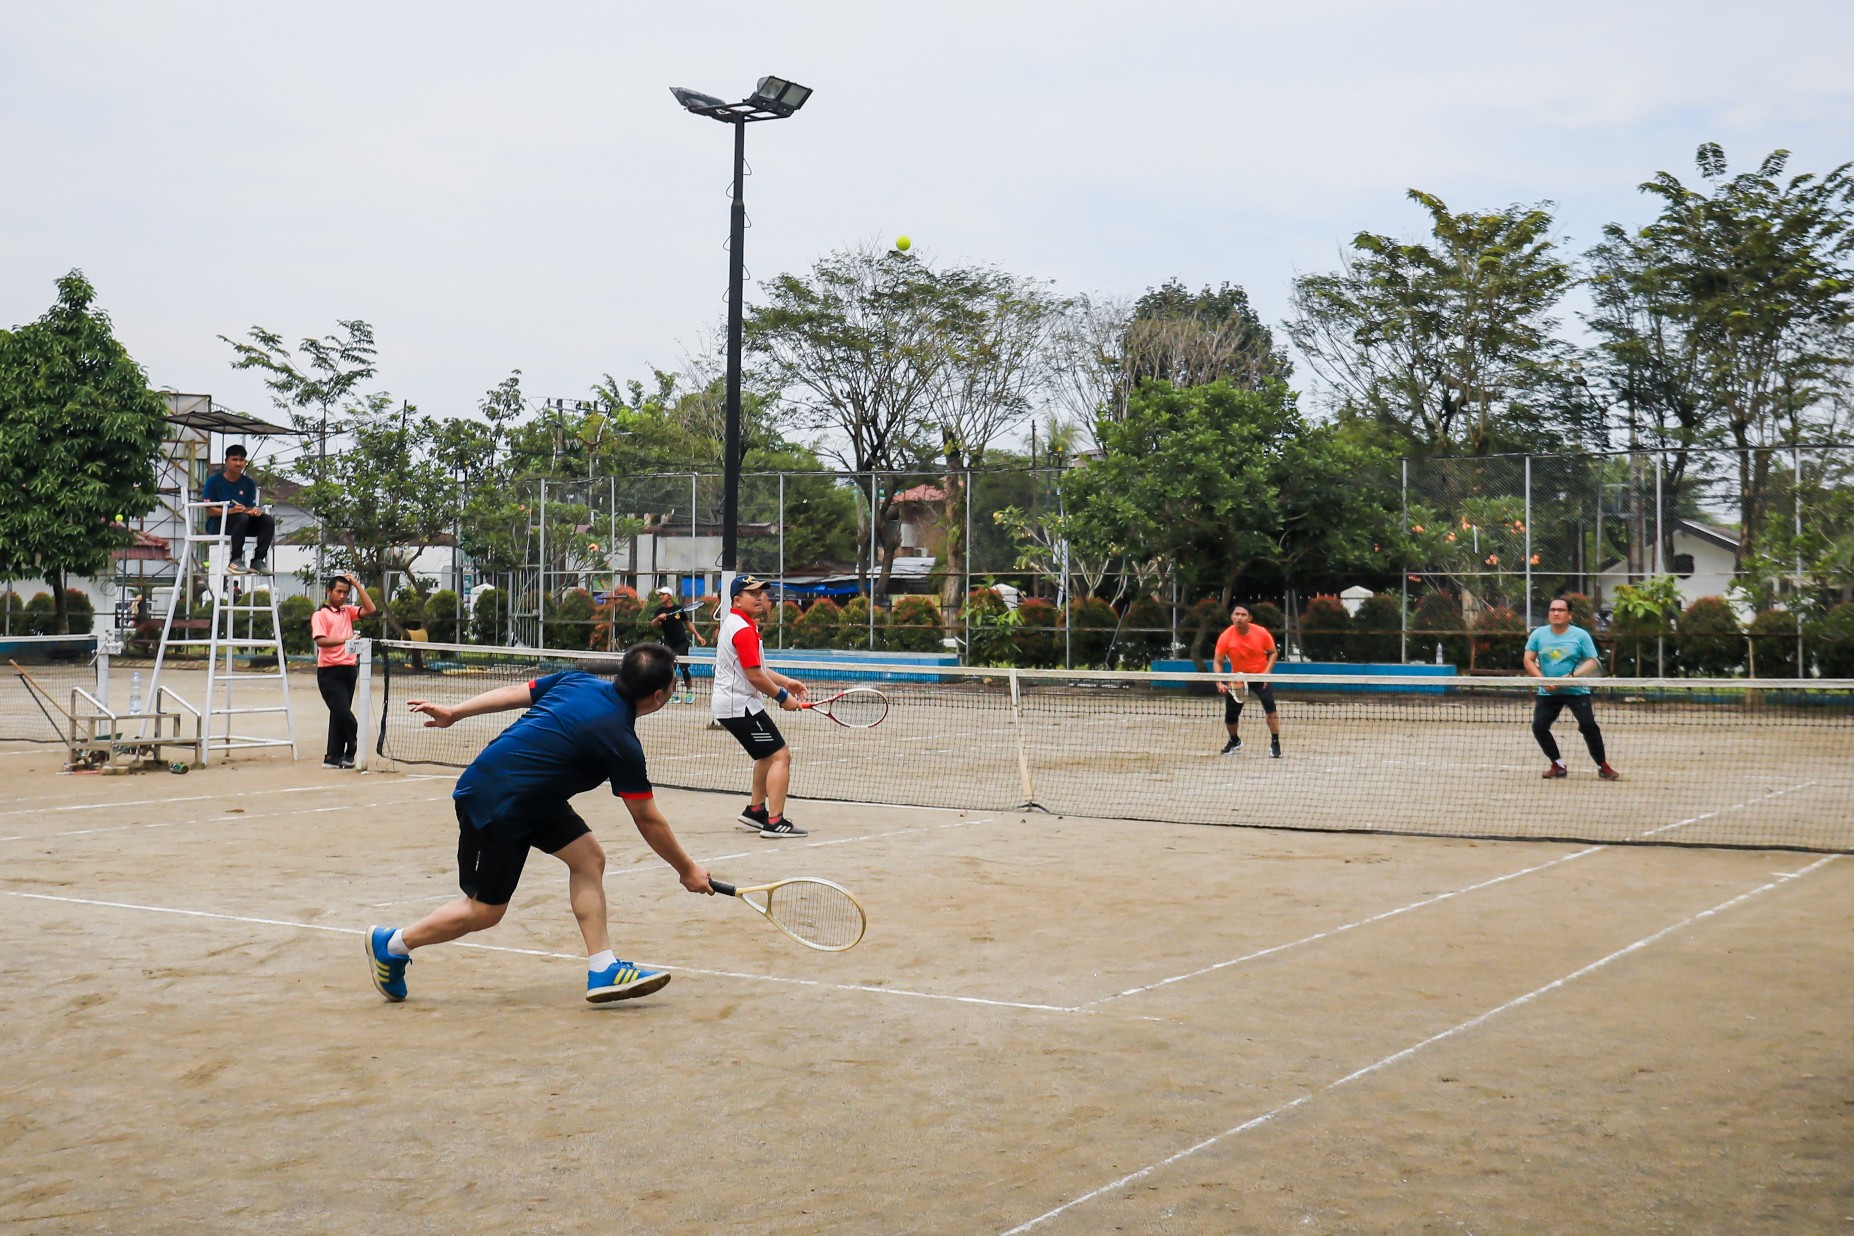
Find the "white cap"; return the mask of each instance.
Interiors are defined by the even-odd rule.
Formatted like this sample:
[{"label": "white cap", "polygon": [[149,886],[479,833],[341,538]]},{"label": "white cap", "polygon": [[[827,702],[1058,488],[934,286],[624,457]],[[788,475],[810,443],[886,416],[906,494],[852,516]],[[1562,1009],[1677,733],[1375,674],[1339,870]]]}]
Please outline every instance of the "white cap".
[{"label": "white cap", "polygon": [[656,591],[660,594],[674,598],[676,594],[673,590],[668,587],[659,587]]}]

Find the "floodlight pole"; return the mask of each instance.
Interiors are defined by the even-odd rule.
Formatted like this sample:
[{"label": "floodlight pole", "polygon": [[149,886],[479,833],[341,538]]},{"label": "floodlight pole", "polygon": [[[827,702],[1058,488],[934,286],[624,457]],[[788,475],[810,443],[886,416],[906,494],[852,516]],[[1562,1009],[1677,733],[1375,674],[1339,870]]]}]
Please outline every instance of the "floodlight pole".
[{"label": "floodlight pole", "polygon": [[746,120],[732,121],[734,141],[732,205],[730,215],[730,249],[725,408],[724,480],[722,519],[721,596],[725,599],[738,563],[738,523],[742,454],[741,382],[742,378],[745,210],[744,205],[744,139]]}]

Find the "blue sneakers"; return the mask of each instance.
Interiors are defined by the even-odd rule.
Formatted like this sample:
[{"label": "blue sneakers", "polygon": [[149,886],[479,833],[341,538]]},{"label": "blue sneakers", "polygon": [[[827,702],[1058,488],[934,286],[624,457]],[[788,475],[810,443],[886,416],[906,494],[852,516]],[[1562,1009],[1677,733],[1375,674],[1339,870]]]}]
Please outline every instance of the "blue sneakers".
[{"label": "blue sneakers", "polygon": [[405,1001],[408,992],[404,974],[411,958],[392,956],[386,948],[393,934],[393,929],[374,925],[363,938],[363,944],[369,959],[371,977],[374,985],[385,998],[393,1002]]},{"label": "blue sneakers", "polygon": [[665,987],[672,977],[669,973],[649,971],[620,959],[603,971],[589,972],[586,999],[590,1003],[598,1004],[649,995]]}]

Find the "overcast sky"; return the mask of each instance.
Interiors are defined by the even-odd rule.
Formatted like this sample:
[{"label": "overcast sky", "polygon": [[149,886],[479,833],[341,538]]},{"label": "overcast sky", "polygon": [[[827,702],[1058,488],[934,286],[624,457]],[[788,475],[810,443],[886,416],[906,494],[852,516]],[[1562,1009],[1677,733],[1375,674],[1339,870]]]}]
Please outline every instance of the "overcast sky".
[{"label": "overcast sky", "polygon": [[702,346],[725,314],[729,130],[678,110],[666,87],[682,84],[734,100],[771,72],[817,90],[798,117],[748,129],[749,273],[800,270],[830,248],[907,232],[933,261],[991,262],[1071,291],[1131,295],[1165,280],[1241,283],[1270,322],[1281,321],[1294,273],[1328,268],[1354,231],[1415,232],[1421,221],[1405,190],[1432,190],[1457,209],[1552,199],[1573,248],[1587,247],[1607,220],[1640,222],[1650,211],[1635,186],[1661,168],[1691,178],[1694,147],[1716,139],[1739,169],[1781,145],[1815,171],[1854,157],[1854,5],[1845,1],[1729,3],[1558,0],[1550,5],[1289,0],[1242,2],[731,3],[240,3],[0,1],[0,326],[36,318],[65,270],[83,268],[150,381],[265,415],[269,397],[217,338],[261,324],[294,340],[360,317],[377,329],[381,388],[437,414],[471,413],[484,390],[518,367],[531,397],[580,397],[603,373],[638,378]]}]

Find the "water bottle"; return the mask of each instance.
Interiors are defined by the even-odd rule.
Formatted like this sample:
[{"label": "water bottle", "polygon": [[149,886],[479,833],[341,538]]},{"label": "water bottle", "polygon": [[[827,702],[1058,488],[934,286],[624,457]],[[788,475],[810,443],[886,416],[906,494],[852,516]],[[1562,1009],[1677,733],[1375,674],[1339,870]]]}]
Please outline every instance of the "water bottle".
[{"label": "water bottle", "polygon": [[1442,665],[1445,663],[1444,656],[1444,648],[1442,643],[1438,640],[1435,653],[1435,665]]},{"label": "water bottle", "polygon": [[133,673],[130,687],[129,710],[130,714],[140,714],[142,710],[142,676],[140,670]]}]

